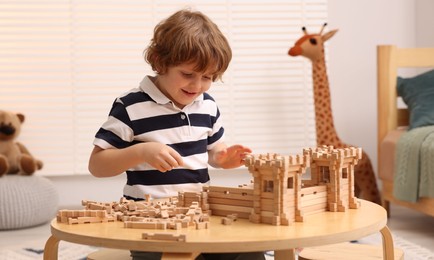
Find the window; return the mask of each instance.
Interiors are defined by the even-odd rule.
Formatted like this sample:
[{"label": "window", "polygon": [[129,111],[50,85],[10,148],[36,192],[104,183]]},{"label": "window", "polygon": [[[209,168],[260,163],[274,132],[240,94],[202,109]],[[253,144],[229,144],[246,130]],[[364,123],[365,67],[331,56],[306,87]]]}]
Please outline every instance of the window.
[{"label": "window", "polygon": [[224,117],[228,144],[241,143],[253,148],[254,153],[298,154],[303,147],[315,145],[314,119],[310,62],[306,59],[289,57],[286,52],[302,34],[300,26],[307,26],[310,31],[318,30],[327,19],[327,0],[281,0],[223,1],[217,0],[201,1],[197,0],[185,1],[172,0],[164,1],[127,0],[123,1],[83,0],[32,1],[18,0],[0,2],[1,19],[0,24],[0,101],[2,109],[24,113],[26,117],[20,139],[34,155],[44,161],[43,175],[86,174],[88,160],[94,135],[107,116],[113,100],[122,93],[136,86],[146,74],[153,74],[150,68],[143,60],[142,53],[151,38],[154,26],[162,19],[179,9],[188,6],[203,12],[216,22],[227,37],[233,49],[233,60],[223,79],[212,87],[210,93],[217,101]]},{"label": "window", "polygon": [[271,180],[264,180],[263,183],[263,192],[268,192],[272,193],[274,190],[274,182]]},{"label": "window", "polygon": [[323,182],[328,183],[330,182],[330,168],[326,166],[321,166],[319,167],[320,173],[320,177]]},{"label": "window", "polygon": [[348,168],[343,168],[342,171],[342,177],[343,179],[347,179],[348,177]]},{"label": "window", "polygon": [[287,189],[293,189],[294,187],[294,177],[289,177],[287,180]]}]

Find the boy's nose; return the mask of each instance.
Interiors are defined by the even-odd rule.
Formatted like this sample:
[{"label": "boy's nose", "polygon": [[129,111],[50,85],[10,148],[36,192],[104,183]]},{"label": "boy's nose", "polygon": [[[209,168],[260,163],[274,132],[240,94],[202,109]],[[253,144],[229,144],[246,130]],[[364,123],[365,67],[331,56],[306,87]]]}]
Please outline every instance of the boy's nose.
[{"label": "boy's nose", "polygon": [[192,89],[192,90],[196,91],[196,92],[200,90],[201,88],[201,81],[200,79],[196,79],[191,83]]}]

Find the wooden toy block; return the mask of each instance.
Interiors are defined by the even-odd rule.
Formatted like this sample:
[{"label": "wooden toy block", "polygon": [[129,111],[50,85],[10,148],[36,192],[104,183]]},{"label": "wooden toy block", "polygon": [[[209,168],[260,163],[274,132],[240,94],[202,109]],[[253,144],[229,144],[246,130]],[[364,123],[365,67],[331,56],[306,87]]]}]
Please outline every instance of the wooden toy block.
[{"label": "wooden toy block", "polygon": [[181,234],[163,233],[142,233],[142,237],[143,239],[154,240],[159,240],[176,241],[183,242],[187,241],[187,237],[186,234]]},{"label": "wooden toy block", "polygon": [[133,211],[137,210],[137,205],[134,203],[130,203],[128,204],[127,205],[128,211]]},{"label": "wooden toy block", "polygon": [[82,206],[87,206],[89,204],[96,204],[99,202],[87,200],[82,200],[81,203]]},{"label": "wooden toy block", "polygon": [[233,223],[233,219],[232,218],[224,217],[221,219],[221,224],[226,225],[231,225]]},{"label": "wooden toy block", "polygon": [[167,210],[162,210],[160,213],[161,218],[169,218],[169,214]]},{"label": "wooden toy block", "polygon": [[182,227],[182,222],[170,222],[167,227],[170,229],[178,230],[182,228],[183,226]]},{"label": "wooden toy block", "polygon": [[208,229],[209,227],[209,222],[195,222],[195,227],[197,230],[202,229]]},{"label": "wooden toy block", "polygon": [[142,222],[146,220],[146,218],[145,217],[135,216],[123,216],[125,217],[124,220],[125,221],[140,222]]},{"label": "wooden toy block", "polygon": [[124,228],[133,228],[156,229],[156,223],[144,222],[138,222],[128,221],[124,221]]},{"label": "wooden toy block", "polygon": [[213,186],[209,186],[211,187],[207,187],[208,192],[221,192],[227,194],[238,194],[247,195],[251,195],[253,194],[253,190],[248,188],[239,188],[229,187]]},{"label": "wooden toy block", "polygon": [[114,221],[114,217],[113,216],[109,216],[105,210],[59,210],[57,214],[57,221],[63,223],[75,224],[78,223],[90,223],[101,222]]},{"label": "wooden toy block", "polygon": [[[212,197],[211,196],[208,198],[208,202],[211,204],[219,204],[228,205],[239,206],[252,207],[253,205],[253,201],[246,200],[228,199],[224,198]],[[208,206],[209,208],[209,203]]]},{"label": "wooden toy block", "polygon": [[251,214],[249,217],[249,221],[253,223],[259,223],[257,224],[261,223],[261,217],[259,215],[255,214]]},{"label": "wooden toy block", "polygon": [[236,213],[238,214],[241,213],[249,213],[251,212],[251,208],[249,207],[233,206],[229,205],[224,205],[216,204],[210,206],[214,213],[215,211],[216,210],[224,210],[229,212],[231,212],[225,215]]},{"label": "wooden toy block", "polygon": [[327,202],[327,197],[321,197],[317,198],[303,198],[300,204],[301,204],[303,208],[306,207],[319,204],[325,205]]},{"label": "wooden toy block", "polygon": [[238,216],[235,212],[234,214],[230,214],[225,217],[232,219],[232,221],[236,221],[238,217]]},{"label": "wooden toy block", "polygon": [[181,223],[182,228],[188,228],[190,221],[188,219],[184,219]]},{"label": "wooden toy block", "polygon": [[107,219],[106,219],[98,217],[78,217],[76,218],[68,218],[68,224],[78,224],[95,223],[99,223],[106,222],[109,220]]},{"label": "wooden toy block", "polygon": [[345,212],[347,208],[346,207],[342,205],[338,205],[337,210],[339,212]]},{"label": "wooden toy block", "polygon": [[262,212],[263,211],[267,211],[274,212],[274,206],[269,204],[261,204],[260,208]]},{"label": "wooden toy block", "polygon": [[234,199],[250,201],[253,200],[253,194],[249,194],[245,193],[237,194],[228,193],[220,192],[215,192],[211,191],[208,193],[208,197],[230,199]]}]

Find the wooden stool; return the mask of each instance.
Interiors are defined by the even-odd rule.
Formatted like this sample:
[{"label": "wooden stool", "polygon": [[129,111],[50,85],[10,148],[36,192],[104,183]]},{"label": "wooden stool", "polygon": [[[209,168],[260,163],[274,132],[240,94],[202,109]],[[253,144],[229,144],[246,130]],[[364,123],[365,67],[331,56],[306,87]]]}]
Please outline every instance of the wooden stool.
[{"label": "wooden stool", "polygon": [[[323,246],[304,248],[300,253],[298,257],[299,260],[321,260],[329,259],[340,260],[345,260],[349,259],[354,260],[366,260],[383,259],[383,250],[382,246],[368,245],[363,244],[347,243],[338,243],[340,244],[335,244]],[[403,256],[404,254],[402,250],[394,247],[394,260],[404,260]]]},{"label": "wooden stool", "polygon": [[111,249],[102,249],[88,255],[86,260],[130,260],[133,258],[130,256],[130,252],[129,250]]}]

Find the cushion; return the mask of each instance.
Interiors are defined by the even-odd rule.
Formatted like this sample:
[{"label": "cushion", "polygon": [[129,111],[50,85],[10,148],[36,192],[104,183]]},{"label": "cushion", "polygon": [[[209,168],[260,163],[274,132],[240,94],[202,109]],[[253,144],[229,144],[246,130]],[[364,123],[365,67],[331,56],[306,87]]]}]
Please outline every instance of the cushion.
[{"label": "cushion", "polygon": [[397,83],[397,87],[398,95],[402,97],[404,102],[408,107],[410,114],[410,119],[409,130],[414,128],[423,126],[434,125],[434,69],[411,78],[404,78],[398,77]]},{"label": "cushion", "polygon": [[53,183],[44,177],[37,176],[6,175],[0,178],[0,230],[15,229],[29,227],[45,223],[54,218],[58,208],[58,193]]}]

